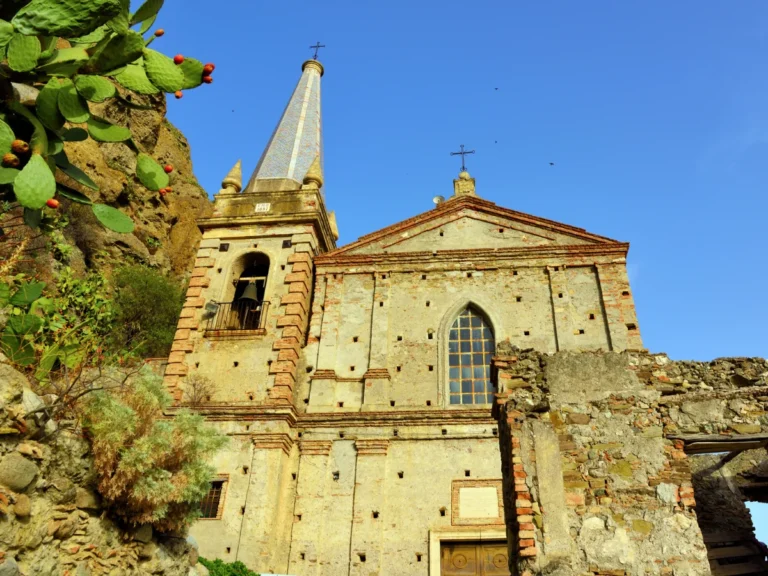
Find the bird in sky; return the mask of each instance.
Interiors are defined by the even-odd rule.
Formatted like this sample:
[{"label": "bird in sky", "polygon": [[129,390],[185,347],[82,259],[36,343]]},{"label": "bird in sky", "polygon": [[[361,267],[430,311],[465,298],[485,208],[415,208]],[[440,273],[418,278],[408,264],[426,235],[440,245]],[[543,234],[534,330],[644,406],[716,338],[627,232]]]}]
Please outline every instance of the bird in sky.
[{"label": "bird in sky", "polygon": [[549,162],[550,167],[551,166],[553,166],[556,164],[553,162]]}]

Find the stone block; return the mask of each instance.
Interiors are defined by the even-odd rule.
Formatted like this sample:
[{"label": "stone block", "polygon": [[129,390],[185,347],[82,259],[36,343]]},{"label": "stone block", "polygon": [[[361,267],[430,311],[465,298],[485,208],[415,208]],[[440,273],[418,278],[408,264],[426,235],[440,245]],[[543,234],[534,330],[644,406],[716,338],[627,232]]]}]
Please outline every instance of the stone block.
[{"label": "stone block", "polygon": [[194,268],[190,276],[193,277],[203,277],[207,275],[208,269],[204,268]]},{"label": "stone block", "polygon": [[204,248],[211,248],[218,249],[221,242],[221,240],[217,238],[211,238],[205,239],[205,238],[200,241],[199,248],[203,249]]},{"label": "stone block", "polygon": [[180,351],[185,352],[193,352],[194,346],[192,342],[188,340],[179,340],[173,342],[171,349],[172,352]]},{"label": "stone block", "polygon": [[295,315],[300,317],[306,320],[306,310],[304,306],[300,304],[296,303],[297,304],[289,304],[285,307],[284,314],[287,315]]},{"label": "stone block", "polygon": [[758,424],[731,424],[730,427],[739,434],[755,434],[761,432],[761,426]]},{"label": "stone block", "polygon": [[293,282],[289,284],[289,293],[298,293],[306,295],[310,294],[309,293],[309,284],[306,282]]},{"label": "stone block", "polygon": [[278,318],[276,323],[277,327],[299,326],[303,326],[304,322],[302,317],[297,315],[285,315]]},{"label": "stone block", "polygon": [[295,363],[287,361],[277,361],[272,363],[269,368],[269,373],[272,374],[287,373],[291,373],[295,371]]},{"label": "stone block", "polygon": [[277,373],[274,380],[275,386],[287,386],[292,387],[295,382],[295,377],[293,373],[283,372],[285,373]]},{"label": "stone block", "polygon": [[202,287],[198,286],[192,286],[187,289],[187,293],[186,294],[187,298],[193,298],[201,296],[202,292]]},{"label": "stone block", "polygon": [[303,272],[311,275],[312,270],[310,265],[304,262],[297,262],[292,265],[292,273],[299,273]]},{"label": "stone block", "polygon": [[211,268],[215,266],[216,262],[214,258],[196,258],[194,265],[195,268]]},{"label": "stone block", "polygon": [[184,307],[186,308],[183,308],[180,314],[180,318],[192,318],[196,315],[196,311],[198,311],[194,308],[190,308]]},{"label": "stone block", "polygon": [[184,304],[185,307],[198,308],[203,307],[206,301],[205,298],[199,297],[193,298],[187,298]]},{"label": "stone block", "polygon": [[527,557],[536,556],[537,552],[535,547],[527,547],[529,548],[524,548],[519,551],[518,554],[523,557]]},{"label": "stone block", "polygon": [[567,417],[568,424],[585,425],[589,424],[591,420],[591,416],[588,414],[573,413],[569,413]]},{"label": "stone block", "polygon": [[298,354],[296,349],[292,348],[286,348],[288,349],[283,349],[279,351],[278,356],[278,361],[290,361],[295,365],[298,360]]}]

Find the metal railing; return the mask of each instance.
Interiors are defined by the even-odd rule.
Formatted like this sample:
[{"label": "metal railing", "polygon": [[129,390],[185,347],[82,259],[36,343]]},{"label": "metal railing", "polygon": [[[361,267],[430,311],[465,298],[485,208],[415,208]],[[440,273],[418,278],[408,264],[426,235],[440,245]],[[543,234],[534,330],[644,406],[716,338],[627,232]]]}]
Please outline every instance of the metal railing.
[{"label": "metal railing", "polygon": [[216,304],[216,310],[211,313],[206,321],[205,331],[238,331],[263,329],[265,326],[269,301],[238,300],[238,301]]}]

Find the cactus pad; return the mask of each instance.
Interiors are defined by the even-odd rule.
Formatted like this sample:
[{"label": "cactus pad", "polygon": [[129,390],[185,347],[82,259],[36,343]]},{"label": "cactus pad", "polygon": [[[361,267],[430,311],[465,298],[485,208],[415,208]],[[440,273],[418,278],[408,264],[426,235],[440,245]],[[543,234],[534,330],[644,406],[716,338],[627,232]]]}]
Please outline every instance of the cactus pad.
[{"label": "cactus pad", "polygon": [[78,123],[86,122],[90,116],[87,104],[77,91],[73,82],[66,78],[62,83],[59,93],[58,102],[59,109],[62,114],[69,122]]},{"label": "cactus pad", "polygon": [[118,233],[131,233],[134,228],[134,223],[127,215],[112,207],[102,204],[92,204],[92,210],[97,219],[107,228]]},{"label": "cactus pad", "polygon": [[137,159],[136,173],[143,185],[150,190],[157,191],[168,186],[169,182],[169,178],[161,166],[156,161],[146,154],[140,153]]},{"label": "cactus pad", "polygon": [[203,69],[204,67],[203,63],[193,58],[185,58],[184,62],[178,67],[181,69],[184,76],[184,80],[183,89],[192,89],[202,84]]},{"label": "cactus pad", "polygon": [[75,85],[81,96],[92,102],[101,102],[114,96],[116,91],[115,87],[109,79],[100,76],[90,75],[78,75],[75,80]]},{"label": "cactus pad", "polygon": [[184,75],[180,67],[175,64],[172,59],[165,55],[145,47],[143,54],[144,54],[144,66],[148,77],[152,83],[163,91],[171,93],[182,89],[184,82]]},{"label": "cactus pad", "polygon": [[12,168],[0,166],[0,184],[11,184],[20,172],[19,170]]},{"label": "cactus pad", "polygon": [[155,94],[160,91],[148,78],[143,66],[131,64],[127,66],[121,73],[115,76],[115,80],[127,89],[142,94]]},{"label": "cactus pad", "polygon": [[65,153],[63,151],[55,156],[49,157],[54,160],[59,169],[72,179],[80,184],[95,190],[99,189],[98,185],[79,168],[70,163]]},{"label": "cactus pad", "polygon": [[8,44],[12,38],[14,34],[14,29],[11,23],[4,20],[0,20],[0,46],[4,46]]},{"label": "cactus pad", "polygon": [[18,32],[28,35],[62,36],[66,37],[83,35],[92,31],[120,13],[121,7],[121,0],[33,0],[28,4],[21,8],[12,19],[12,23]]},{"label": "cactus pad", "polygon": [[1,120],[0,121],[0,156],[1,156],[11,151],[11,144],[16,138],[13,131],[8,124]]},{"label": "cactus pad", "polygon": [[24,207],[32,209],[41,209],[56,193],[56,184],[54,176],[45,160],[39,155],[34,154],[20,173],[15,178],[13,186],[17,201]]},{"label": "cactus pad", "polygon": [[41,53],[41,44],[37,37],[33,36],[27,36],[20,34],[14,34],[8,45],[7,52],[8,65],[13,70],[19,72],[26,72],[34,69]]},{"label": "cactus pad", "polygon": [[106,45],[92,60],[93,66],[98,70],[104,72],[109,72],[132,62],[141,56],[144,48],[144,41],[141,35],[131,30],[129,30],[124,36],[114,36]]},{"label": "cactus pad", "polygon": [[88,121],[88,129],[91,137],[95,140],[101,142],[121,142],[129,139],[132,135],[130,130],[124,127],[113,125],[105,121],[91,117]]},{"label": "cactus pad", "polygon": [[88,61],[89,56],[85,49],[81,47],[76,47],[72,48],[65,48],[55,50],[51,57],[42,61],[38,68],[43,72],[51,75],[62,76],[70,76],[76,72],[84,63]]},{"label": "cactus pad", "polygon": [[39,119],[50,129],[56,131],[60,130],[63,126],[65,121],[58,108],[58,94],[60,86],[60,81],[52,77],[39,93],[36,103],[36,112]]},{"label": "cactus pad", "polygon": [[133,25],[156,17],[164,2],[164,0],[146,0],[134,14],[130,17],[130,24]]},{"label": "cactus pad", "polygon": [[124,35],[129,30],[129,25],[130,0],[121,0],[121,10],[116,16],[107,22],[107,26],[115,33],[119,35]]},{"label": "cactus pad", "polygon": [[92,44],[102,41],[110,32],[110,28],[105,24],[87,34],[79,37],[69,39],[71,44]]}]

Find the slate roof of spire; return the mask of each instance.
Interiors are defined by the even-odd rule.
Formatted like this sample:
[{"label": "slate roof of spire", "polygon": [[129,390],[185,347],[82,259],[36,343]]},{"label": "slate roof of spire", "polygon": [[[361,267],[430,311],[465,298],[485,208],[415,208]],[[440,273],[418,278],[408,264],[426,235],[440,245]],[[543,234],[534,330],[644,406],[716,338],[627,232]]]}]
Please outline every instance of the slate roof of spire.
[{"label": "slate roof of spire", "polygon": [[244,192],[258,191],[260,181],[289,179],[301,183],[316,157],[319,157],[322,165],[322,132],[320,90],[323,67],[317,60],[307,60],[302,67],[302,74],[277,126],[264,151]]}]

